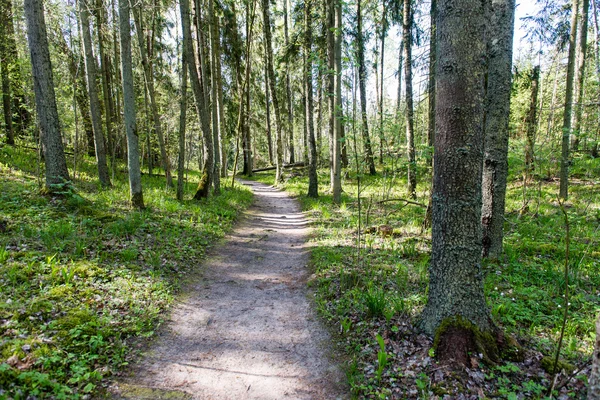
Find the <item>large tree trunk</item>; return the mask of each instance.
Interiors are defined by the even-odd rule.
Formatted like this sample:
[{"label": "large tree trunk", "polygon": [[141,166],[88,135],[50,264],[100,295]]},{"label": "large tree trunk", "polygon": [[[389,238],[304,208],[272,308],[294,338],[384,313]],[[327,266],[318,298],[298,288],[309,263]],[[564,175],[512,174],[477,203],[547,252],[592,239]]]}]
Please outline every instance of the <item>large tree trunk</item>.
[{"label": "large tree trunk", "polygon": [[95,152],[99,179],[102,186],[107,187],[111,186],[109,172],[106,157],[105,144],[101,120],[101,112],[96,83],[97,72],[96,67],[96,59],[94,55],[90,31],[89,14],[89,7],[88,0],[79,0],[79,13],[81,24],[81,31],[85,55],[85,64],[87,76],[87,85],[90,102],[90,111],[92,119],[92,125],[94,137]]},{"label": "large tree trunk", "polygon": [[332,199],[335,204],[341,204],[341,149],[342,145],[341,141],[343,125],[342,96],[342,46],[343,36],[342,13],[342,6],[341,2],[334,2],[331,0],[330,5],[335,11],[335,33],[334,48],[335,70],[335,80],[334,84],[335,100],[333,111],[334,115],[333,144],[332,171]]},{"label": "large tree trunk", "polygon": [[[468,351],[476,351],[477,331],[489,334],[496,330],[485,302],[481,264],[481,185],[483,150],[483,117],[485,64],[480,61],[486,58],[485,34],[486,20],[483,2],[476,0],[443,0],[438,2],[436,80],[436,125],[432,222],[432,255],[429,270],[430,278],[427,304],[421,316],[421,327],[427,334],[436,335],[437,355],[441,358],[454,358],[458,361],[468,362]],[[491,348],[489,353],[485,356],[495,358]]]},{"label": "large tree trunk", "polygon": [[127,139],[127,153],[131,202],[133,207],[140,208],[144,208],[143,194],[142,192],[139,147],[139,141],[137,129],[134,85],[132,65],[131,42],[130,9],[129,0],[119,0],[120,41],[121,53],[121,65],[123,85],[123,99],[125,126]]},{"label": "large tree trunk", "polygon": [[305,0],[305,59],[304,71],[306,99],[306,121],[308,140],[309,176],[308,196],[314,198],[318,197],[317,157],[317,155],[313,116],[313,97],[312,48],[312,0]]},{"label": "large tree trunk", "polygon": [[206,112],[205,105],[205,94],[200,83],[200,79],[194,54],[190,21],[190,13],[189,0],[180,0],[180,9],[182,22],[183,44],[183,48],[186,53],[189,76],[196,104],[197,111],[201,125],[204,151],[203,175],[199,183],[198,189],[194,197],[196,199],[207,197],[210,188],[212,184],[213,160],[213,155],[212,136],[210,130],[210,126],[209,117]]},{"label": "large tree trunk", "polygon": [[570,155],[570,137],[572,129],[571,120],[572,116],[573,96],[573,89],[575,66],[576,41],[578,20],[579,0],[572,0],[572,7],[571,28],[569,40],[569,44],[565,95],[562,135],[561,157],[560,180],[560,188],[559,195],[563,200],[568,200],[568,186]]},{"label": "large tree trunk", "polygon": [[245,115],[243,128],[244,148],[244,173],[248,176],[252,176],[253,172],[253,164],[254,157],[252,145],[251,128],[250,129],[251,119],[251,84],[250,80],[252,63],[251,54],[252,36],[254,13],[254,8],[250,12],[250,3],[246,1],[246,21],[247,53],[247,61],[245,73],[246,90],[244,100],[244,111]]},{"label": "large tree trunk", "polygon": [[181,93],[180,106],[179,129],[179,135],[178,139],[179,145],[178,166],[177,173],[177,199],[181,201],[184,197],[184,183],[185,161],[185,146],[187,102],[187,82],[188,78],[187,63],[187,55],[185,50],[183,48],[181,60],[181,84],[180,89]]},{"label": "large tree trunk", "polygon": [[404,0],[403,23],[404,59],[405,92],[406,108],[405,112],[406,126],[407,148],[408,172],[408,194],[412,199],[416,199],[416,164],[415,155],[414,132],[414,116],[413,101],[412,78],[412,14],[411,0]]},{"label": "large tree trunk", "polygon": [[6,144],[15,146],[12,116],[11,97],[11,90],[10,73],[12,65],[15,60],[10,60],[9,50],[8,28],[12,23],[12,0],[0,0],[0,70],[3,108],[6,134]]},{"label": "large tree trunk", "polygon": [[578,150],[581,132],[581,123],[583,107],[582,104],[584,87],[587,44],[588,18],[589,0],[582,0],[580,19],[578,29],[577,49],[576,50],[577,66],[576,71],[574,92],[577,97],[575,111],[572,116],[573,120],[572,122],[573,132],[571,137],[571,141],[573,152]]},{"label": "large tree trunk", "polygon": [[263,29],[267,51],[267,69],[269,78],[270,94],[272,98],[275,115],[276,131],[276,144],[277,148],[276,155],[276,167],[277,165],[275,180],[275,184],[282,183],[283,159],[282,120],[279,101],[277,96],[275,76],[273,61],[271,29],[269,5],[269,0],[262,0],[263,16]]},{"label": "large tree trunk", "polygon": [[43,8],[41,0],[24,0],[24,7],[27,24],[27,35],[31,58],[31,63],[37,114],[45,152],[45,159],[46,167],[45,178],[47,190],[51,192],[57,189],[56,185],[63,185],[69,181],[69,176],[63,146],[55,94],[52,70],[47,37],[47,33]]},{"label": "large tree trunk", "polygon": [[[506,188],[508,169],[507,156],[508,152],[510,100],[512,72],[512,58],[515,0],[494,0],[492,4],[491,17],[491,30],[488,41],[488,57],[486,113],[484,130],[485,140],[482,180],[482,212],[481,221],[483,232],[483,257],[498,258],[502,253],[503,230]],[[534,101],[533,108],[538,105]]]},{"label": "large tree trunk", "polygon": [[225,122],[223,91],[223,89],[221,59],[221,49],[220,42],[218,38],[218,34],[220,25],[218,16],[215,16],[215,21],[217,32],[217,40],[214,48],[216,63],[216,77],[217,93],[219,125],[220,146],[221,148],[219,153],[221,157],[220,169],[221,168],[220,173],[222,177],[226,177],[228,168],[227,163],[228,160],[227,156]]},{"label": "large tree trunk", "polygon": [[166,148],[156,97],[152,63],[148,56],[154,43],[148,43],[147,49],[142,18],[143,14],[142,9],[144,5],[141,1],[138,8],[133,9],[134,20],[136,28],[139,48],[141,54],[145,83],[145,87],[147,91],[155,131],[158,139],[162,165],[165,172],[166,182],[169,187],[173,187],[171,172],[171,168]]},{"label": "large tree trunk", "polygon": [[[385,50],[385,41],[387,34],[388,25],[387,18],[387,9],[385,4],[382,4],[382,8],[381,39],[381,46],[380,71],[378,104],[379,118],[379,131],[380,143],[381,161],[383,161],[383,148],[386,143],[383,126],[384,119],[383,118],[383,111],[384,89],[384,72]],[[375,72],[377,75],[377,70]]]},{"label": "large tree trunk", "polygon": [[362,123],[362,128],[361,130],[365,148],[366,160],[370,175],[376,175],[376,170],[368,127],[367,105],[366,96],[366,69],[364,55],[365,50],[364,39],[362,29],[362,13],[361,8],[362,0],[357,0],[357,50],[359,77],[360,103]]}]

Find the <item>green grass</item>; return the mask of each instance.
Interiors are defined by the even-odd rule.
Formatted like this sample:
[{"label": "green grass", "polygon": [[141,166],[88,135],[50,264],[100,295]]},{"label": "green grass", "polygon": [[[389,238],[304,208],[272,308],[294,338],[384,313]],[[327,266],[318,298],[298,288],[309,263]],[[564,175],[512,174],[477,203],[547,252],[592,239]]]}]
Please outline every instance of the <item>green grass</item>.
[{"label": "green grass", "polygon": [[[388,360],[388,372],[382,374],[375,366],[379,364],[374,334],[393,338],[404,321],[415,322],[427,299],[430,231],[422,231],[425,208],[398,202],[377,203],[385,198],[407,198],[404,170],[388,170],[374,177],[361,176],[362,226],[363,232],[358,252],[358,209],[356,176],[350,172],[344,179],[341,207],[333,206],[329,190],[327,170],[320,173],[320,199],[307,199],[307,179],[301,174],[288,174],[283,188],[298,198],[313,222],[312,265],[317,278],[313,281],[320,313],[328,322],[349,358],[348,375],[354,395],[360,398],[383,398],[392,394],[400,381],[407,386],[402,398],[412,389],[421,393],[425,381],[420,377],[403,376],[392,366],[407,363],[404,358]],[[522,183],[523,159],[516,145],[511,151],[509,188],[507,196],[505,235],[505,256],[497,262],[484,265],[486,295],[494,319],[507,332],[517,337],[525,347],[547,355],[555,354],[563,313],[565,237],[564,219],[556,198],[558,181],[540,173],[523,190]],[[581,155],[575,162],[567,212],[571,223],[570,309],[561,356],[571,363],[582,364],[589,359],[594,343],[594,319],[600,309],[599,239],[600,209],[600,186],[596,183],[600,172],[600,160]],[[485,395],[504,397],[511,393],[527,393],[534,398],[540,398],[545,380],[539,377],[531,380],[523,373],[511,371],[511,375],[500,370],[493,373],[493,383],[488,384],[496,391]],[[427,203],[430,178],[424,172],[419,180],[418,195],[420,203]],[[384,237],[375,233],[364,234],[365,227],[375,227],[384,224],[394,228],[394,236]],[[537,171],[548,171],[554,176],[557,166],[543,159]],[[273,183],[273,174],[259,173],[253,179]],[[428,171],[423,164],[420,171]]]},{"label": "green grass", "polygon": [[[74,184],[76,191],[61,197],[49,197],[40,194],[35,155],[32,151],[4,146],[0,151],[0,398],[76,398],[97,392],[109,376],[130,362],[141,339],[152,337],[163,320],[175,294],[192,275],[200,273],[198,266],[208,246],[224,235],[241,211],[251,203],[252,193],[239,185],[205,201],[176,201],[174,190],[166,189],[163,178],[143,176],[146,211],[136,211],[129,208],[127,176],[123,173],[117,174],[110,189],[101,191],[94,176],[93,160],[84,160]],[[190,183],[185,186],[188,199],[193,194],[197,175],[190,171]]]}]

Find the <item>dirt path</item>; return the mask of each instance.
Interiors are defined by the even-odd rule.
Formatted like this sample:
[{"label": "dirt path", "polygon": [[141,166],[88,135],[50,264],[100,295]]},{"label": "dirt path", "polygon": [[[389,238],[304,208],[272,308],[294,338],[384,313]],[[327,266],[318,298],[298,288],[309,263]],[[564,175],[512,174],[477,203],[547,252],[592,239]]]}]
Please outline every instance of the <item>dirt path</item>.
[{"label": "dirt path", "polygon": [[328,358],[328,334],[320,324],[311,308],[306,287],[308,252],[306,246],[307,222],[296,201],[272,187],[254,182],[243,182],[253,188],[255,201],[242,222],[211,255],[204,264],[202,279],[191,286],[189,296],[174,308],[168,328],[147,353],[131,378],[112,387],[113,398],[134,399],[329,399],[345,398],[342,373]]}]

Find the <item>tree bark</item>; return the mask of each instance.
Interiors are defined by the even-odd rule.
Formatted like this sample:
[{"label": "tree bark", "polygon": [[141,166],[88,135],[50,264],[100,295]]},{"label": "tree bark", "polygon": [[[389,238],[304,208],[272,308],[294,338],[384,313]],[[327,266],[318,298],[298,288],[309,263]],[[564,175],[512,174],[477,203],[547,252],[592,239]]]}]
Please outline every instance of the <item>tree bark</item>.
[{"label": "tree bark", "polygon": [[407,148],[408,172],[408,194],[412,199],[416,199],[416,164],[415,155],[414,132],[414,116],[413,101],[412,78],[412,17],[411,0],[404,0],[403,21],[404,62],[405,90],[405,94],[406,108],[405,112],[406,126]]},{"label": "tree bark", "polygon": [[565,98],[562,134],[561,158],[560,179],[560,188],[559,195],[563,200],[568,200],[568,184],[570,160],[570,137],[572,129],[571,120],[572,116],[573,96],[573,89],[575,66],[576,38],[577,34],[578,18],[579,0],[572,0],[572,7],[571,28],[569,40],[569,44],[566,81]]},{"label": "tree bark", "polygon": [[[385,4],[382,4],[382,15],[381,38],[381,47],[380,70],[379,101],[378,105],[379,115],[379,130],[380,142],[381,150],[383,150],[383,145],[386,143],[383,126],[384,121],[383,116],[384,82],[384,71],[385,41],[387,34],[387,9]],[[383,155],[381,159],[383,162]]]},{"label": "tree bark", "polygon": [[581,0],[581,13],[579,17],[578,36],[577,43],[576,56],[575,87],[574,92],[577,97],[572,123],[573,131],[571,137],[571,144],[573,151],[578,151],[581,132],[581,123],[583,108],[582,104],[584,87],[585,75],[587,44],[588,18],[589,0]]},{"label": "tree bark", "polygon": [[269,0],[262,0],[263,16],[263,29],[267,51],[267,62],[268,78],[270,89],[270,94],[272,98],[275,115],[276,131],[276,144],[277,148],[276,155],[276,167],[275,185],[282,182],[283,163],[283,151],[282,128],[282,120],[278,98],[276,90],[276,85],[274,68],[273,63],[273,56],[269,5]]},{"label": "tree bark", "polygon": [[212,184],[213,162],[213,155],[212,136],[210,130],[210,126],[209,117],[206,112],[205,105],[205,94],[200,83],[200,78],[194,54],[191,32],[189,0],[180,0],[180,9],[182,22],[183,44],[183,48],[186,52],[188,69],[191,84],[196,104],[196,108],[201,125],[203,140],[203,147],[205,155],[203,165],[203,175],[199,183],[198,189],[194,197],[196,199],[204,198],[208,196],[209,190]]},{"label": "tree bark", "polygon": [[[269,87],[267,66],[265,62],[264,69],[265,91],[266,122],[266,133],[268,145],[268,152],[269,162],[272,166],[274,164],[273,147],[272,139],[271,120],[271,114],[269,97]],[[266,52],[267,50],[265,46],[265,61],[267,56]]]},{"label": "tree bark", "polygon": [[36,104],[37,116],[45,150],[45,160],[46,166],[45,177],[46,189],[51,192],[57,189],[56,185],[65,185],[69,180],[69,176],[63,146],[55,94],[51,62],[47,38],[47,33],[43,8],[41,0],[24,0],[24,7],[27,24],[27,35],[30,52]]},{"label": "tree bark", "polygon": [[123,85],[123,98],[124,114],[127,142],[127,149],[130,193],[132,206],[136,208],[144,208],[143,194],[142,190],[139,148],[139,141],[137,128],[134,85],[132,65],[131,42],[130,7],[129,0],[119,0],[120,43],[121,47],[121,65]]},{"label": "tree bark", "polygon": [[[483,246],[482,253],[484,257],[497,258],[502,254],[503,228],[504,218],[506,185],[508,170],[507,156],[508,152],[510,103],[512,70],[512,58],[515,0],[492,0],[491,13],[491,30],[488,42],[488,59],[485,125],[484,126],[485,142],[482,181],[482,211],[481,220],[483,235]],[[534,102],[534,109],[538,105]]]},{"label": "tree bark", "polygon": [[314,198],[318,197],[317,157],[316,141],[315,137],[313,115],[313,96],[312,47],[312,0],[305,0],[305,55],[306,59],[304,68],[306,100],[306,122],[308,139],[309,179],[308,196]]},{"label": "tree bark", "polygon": [[362,12],[361,8],[362,2],[361,0],[357,0],[357,26],[356,30],[357,40],[357,50],[359,77],[360,101],[362,124],[362,128],[361,130],[363,138],[366,156],[366,161],[370,176],[371,175],[376,175],[376,170],[369,133],[368,124],[366,92],[366,69],[364,55],[365,50],[364,39],[362,29]]},{"label": "tree bark", "polygon": [[[430,276],[428,302],[421,316],[421,327],[429,335],[437,334],[437,342],[440,346],[446,340],[467,338],[456,343],[454,352],[466,357],[469,346],[469,339],[461,329],[450,329],[456,325],[456,319],[462,319],[483,332],[491,332],[494,327],[484,296],[481,263],[482,252],[481,237],[481,185],[483,149],[484,62],[486,54],[484,2],[477,0],[442,0],[438,2],[437,28],[436,91],[436,125],[432,222],[432,255],[429,270]],[[449,329],[438,330],[445,322]],[[439,352],[447,351],[450,346],[442,347]]]},{"label": "tree bark", "polygon": [[79,0],[79,13],[81,25],[81,31],[83,42],[85,57],[85,64],[87,75],[87,85],[90,102],[90,112],[92,119],[92,125],[98,173],[100,182],[103,187],[110,187],[111,185],[106,156],[104,136],[102,128],[100,104],[96,83],[97,72],[96,59],[94,55],[90,31],[89,15],[89,7],[88,0]]}]

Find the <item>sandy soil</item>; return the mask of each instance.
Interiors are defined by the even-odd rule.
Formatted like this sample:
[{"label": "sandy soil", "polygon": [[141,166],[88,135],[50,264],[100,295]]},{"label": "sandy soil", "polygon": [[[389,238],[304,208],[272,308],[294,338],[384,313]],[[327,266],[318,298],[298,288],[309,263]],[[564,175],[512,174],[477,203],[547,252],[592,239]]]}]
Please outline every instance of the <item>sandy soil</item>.
[{"label": "sandy soil", "polygon": [[130,376],[112,387],[113,398],[131,399],[347,399],[343,373],[329,358],[329,336],[316,317],[306,285],[308,274],[307,266],[309,254],[306,246],[307,222],[296,201],[284,193],[266,185],[254,182],[244,182],[255,190],[255,202],[237,228],[214,250],[202,266],[202,278],[190,285],[189,293],[173,310],[170,323]]}]

